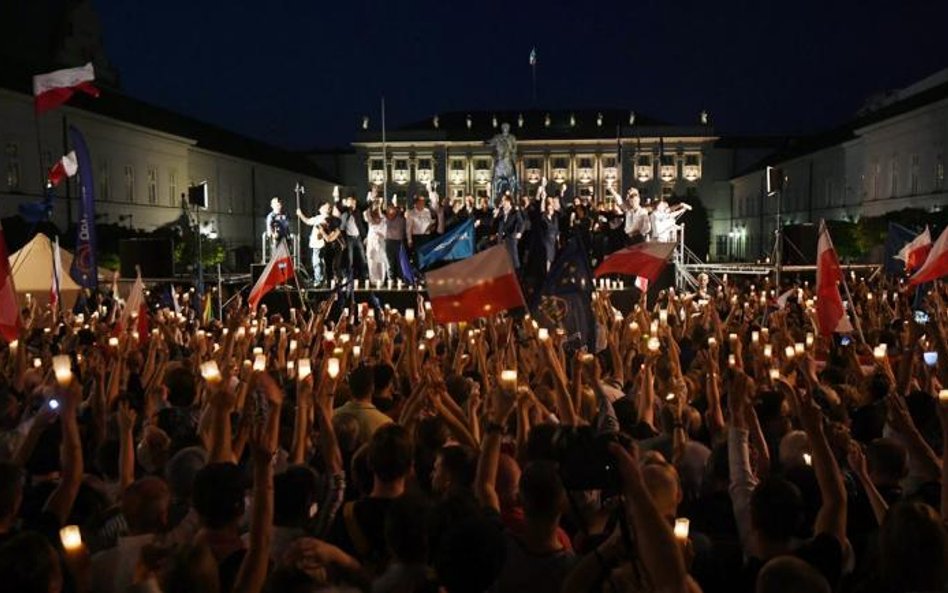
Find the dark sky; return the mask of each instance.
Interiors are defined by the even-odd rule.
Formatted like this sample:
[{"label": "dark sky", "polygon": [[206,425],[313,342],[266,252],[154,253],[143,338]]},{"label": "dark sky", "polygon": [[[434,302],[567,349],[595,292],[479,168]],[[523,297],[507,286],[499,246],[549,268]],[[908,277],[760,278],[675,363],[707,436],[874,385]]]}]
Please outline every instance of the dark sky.
[{"label": "dark sky", "polygon": [[586,0],[582,2],[407,0],[294,0],[94,0],[103,25],[107,53],[120,72],[125,93],[288,148],[344,146],[351,141],[364,113],[379,122],[379,98],[385,94],[389,126],[428,117],[439,111],[529,107],[530,101],[529,49],[537,46],[539,103],[542,108],[618,107],[685,124],[694,121],[702,107],[710,110],[719,133],[808,132],[845,121],[870,93],[906,85],[948,65],[948,3],[940,0],[842,1],[831,0],[765,1]]}]

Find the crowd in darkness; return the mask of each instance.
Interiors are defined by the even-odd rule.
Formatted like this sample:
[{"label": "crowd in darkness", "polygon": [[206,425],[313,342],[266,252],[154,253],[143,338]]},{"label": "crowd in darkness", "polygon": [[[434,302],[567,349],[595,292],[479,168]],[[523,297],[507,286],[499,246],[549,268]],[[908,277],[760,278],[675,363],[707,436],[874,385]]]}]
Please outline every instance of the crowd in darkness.
[{"label": "crowd in darkness", "polygon": [[330,299],[284,315],[231,303],[223,320],[204,322],[198,310],[151,307],[147,316],[123,315],[120,299],[103,300],[99,309],[55,314],[33,302],[22,310],[19,337],[0,345],[0,589],[16,593],[263,592],[363,591],[376,593],[721,592],[901,593],[944,590],[948,584],[948,489],[943,478],[948,430],[948,290],[936,282],[915,307],[897,280],[853,281],[850,310],[859,331],[846,336],[821,333],[810,286],[803,282],[777,300],[786,287],[729,283],[686,294],[664,291],[619,312],[607,290],[595,294],[598,351],[570,350],[562,331],[537,325],[529,316],[503,313],[468,324],[439,325],[421,296],[409,312]]}]

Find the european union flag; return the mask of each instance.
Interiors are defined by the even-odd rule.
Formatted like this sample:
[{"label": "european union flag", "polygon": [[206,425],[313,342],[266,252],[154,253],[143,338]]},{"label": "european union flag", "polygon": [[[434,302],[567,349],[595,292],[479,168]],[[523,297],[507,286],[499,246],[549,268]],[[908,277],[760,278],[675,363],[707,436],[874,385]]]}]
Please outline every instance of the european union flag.
[{"label": "european union flag", "polygon": [[437,262],[463,259],[472,256],[474,252],[474,218],[469,219],[438,237],[418,247],[418,264],[420,269],[424,269]]},{"label": "european union flag", "polygon": [[889,222],[885,245],[885,252],[884,269],[886,274],[891,275],[901,275],[905,270],[905,262],[895,257],[906,244],[910,242],[916,237],[917,233],[903,226],[893,222]]},{"label": "european union flag", "polygon": [[586,249],[579,237],[573,237],[562,249],[553,263],[539,293],[535,295],[530,304],[531,309],[542,325],[549,327],[561,327],[566,330],[568,338],[567,343],[573,350],[585,345],[590,352],[595,352],[596,342],[596,323],[592,308],[592,296],[594,288],[593,276]]}]

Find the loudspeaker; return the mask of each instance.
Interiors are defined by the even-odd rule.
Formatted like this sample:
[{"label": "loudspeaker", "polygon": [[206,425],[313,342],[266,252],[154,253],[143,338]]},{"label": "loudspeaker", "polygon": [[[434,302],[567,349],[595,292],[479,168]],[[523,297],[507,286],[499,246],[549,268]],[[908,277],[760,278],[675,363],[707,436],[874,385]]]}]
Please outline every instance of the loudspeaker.
[{"label": "loudspeaker", "polygon": [[135,278],[137,265],[141,269],[141,276],[149,278],[174,278],[173,240],[169,238],[148,238],[146,239],[125,239],[119,241],[120,272],[124,278]]},{"label": "loudspeaker", "polygon": [[207,183],[205,182],[188,188],[188,203],[193,206],[197,206],[203,209],[208,209],[208,194]]},{"label": "loudspeaker", "polygon": [[772,195],[777,192],[783,190],[784,182],[784,175],[782,169],[769,166],[766,169],[766,189],[767,195]]},{"label": "loudspeaker", "polygon": [[816,263],[818,236],[818,226],[811,223],[786,226],[782,230],[782,252],[784,265],[812,265]]}]

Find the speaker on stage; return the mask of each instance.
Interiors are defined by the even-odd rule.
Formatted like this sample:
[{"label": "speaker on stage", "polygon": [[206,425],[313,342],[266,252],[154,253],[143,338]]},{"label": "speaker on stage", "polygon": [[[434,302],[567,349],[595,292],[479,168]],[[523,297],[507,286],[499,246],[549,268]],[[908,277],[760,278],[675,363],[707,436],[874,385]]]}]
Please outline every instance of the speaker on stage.
[{"label": "speaker on stage", "polygon": [[173,242],[171,238],[141,238],[139,239],[124,239],[119,241],[120,273],[124,278],[135,278],[137,265],[141,271],[141,276],[149,278],[174,278],[174,268]]}]

